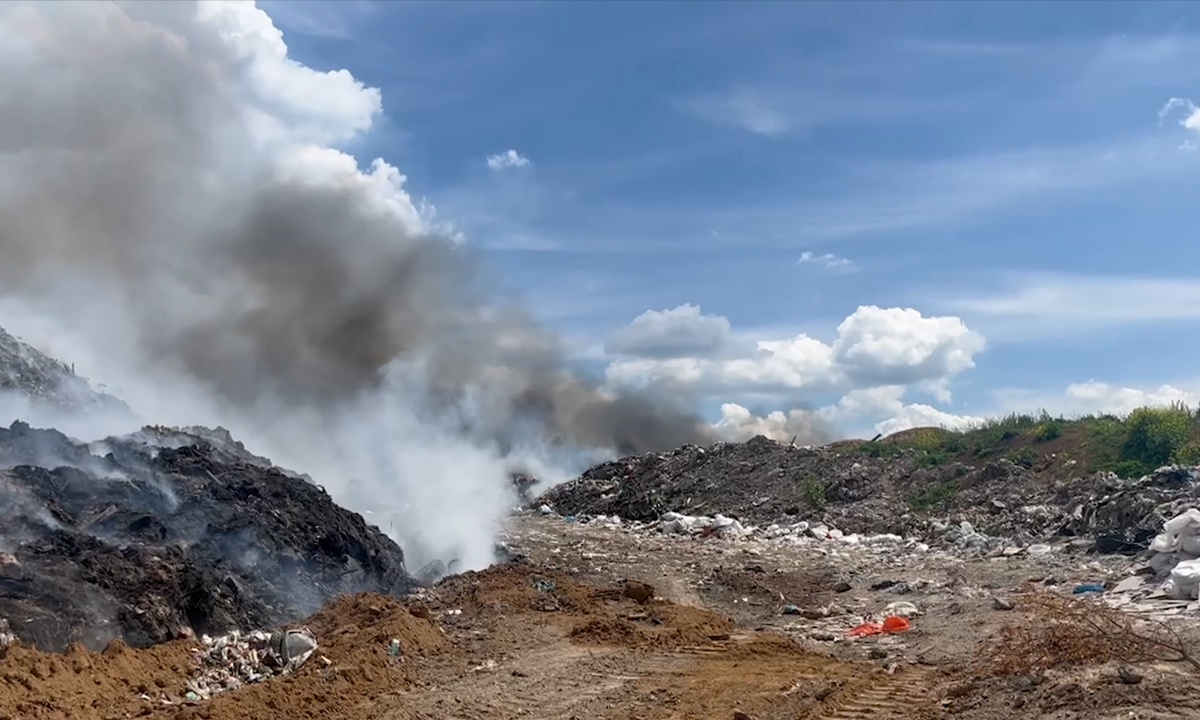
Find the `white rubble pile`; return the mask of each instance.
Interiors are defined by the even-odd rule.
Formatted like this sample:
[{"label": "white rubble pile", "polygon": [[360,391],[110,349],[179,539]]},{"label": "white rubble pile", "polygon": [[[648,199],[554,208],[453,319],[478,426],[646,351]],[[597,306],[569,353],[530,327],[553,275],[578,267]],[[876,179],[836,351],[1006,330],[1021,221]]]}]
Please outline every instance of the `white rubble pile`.
[{"label": "white rubble pile", "polygon": [[207,699],[214,695],[295,671],[311,657],[317,648],[317,640],[307,628],[273,633],[262,631],[243,633],[236,631],[214,638],[203,635],[201,642],[203,647],[192,650],[199,665],[199,672],[186,683],[186,700],[193,701]]},{"label": "white rubble pile", "polygon": [[963,521],[959,523],[946,523],[934,522],[931,526],[935,533],[940,534],[946,543],[963,552],[973,552],[986,553],[1006,544],[1002,538],[994,538],[976,530],[970,522]]},{"label": "white rubble pile", "polygon": [[847,545],[858,545],[901,544],[906,542],[904,538],[893,534],[864,535],[847,533],[823,523],[812,523],[802,521],[786,525],[772,524],[765,527],[746,525],[720,514],[712,516],[691,516],[669,511],[663,515],[655,525],[660,532],[667,534],[714,536],[729,538],[754,538],[793,544],[804,543],[814,540],[838,542]]}]

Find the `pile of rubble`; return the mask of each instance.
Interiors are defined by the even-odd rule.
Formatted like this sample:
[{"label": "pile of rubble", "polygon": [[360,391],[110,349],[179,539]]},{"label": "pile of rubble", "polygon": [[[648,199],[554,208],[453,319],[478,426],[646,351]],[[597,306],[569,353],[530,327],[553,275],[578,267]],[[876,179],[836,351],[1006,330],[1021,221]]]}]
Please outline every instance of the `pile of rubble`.
[{"label": "pile of rubble", "polygon": [[719,515],[741,527],[796,527],[799,521],[839,528],[848,536],[898,535],[985,554],[1003,547],[1079,541],[1102,553],[1135,553],[1145,548],[1165,520],[1200,499],[1200,468],[1167,466],[1139,479],[1121,479],[1109,472],[1064,480],[1061,472],[1041,474],[1004,458],[977,467],[955,462],[936,467],[918,467],[916,450],[897,450],[893,457],[872,457],[835,446],[799,449],[760,437],[745,443],[718,443],[706,448],[687,446],[672,452],[633,456],[595,466],[576,479],[550,489],[530,505],[548,507],[565,516],[614,518],[654,524],[669,513],[679,514],[668,522],[674,532],[707,527]]},{"label": "pile of rubble", "polygon": [[118,638],[137,648],[182,637],[285,624],[310,614],[337,595],[365,591],[398,596],[413,588],[400,546],[360,516],[337,505],[321,487],[249,453],[221,430],[147,428],[132,435],[84,445],[56,432],[17,423],[0,430],[0,516],[9,544],[0,558],[0,616],[7,617],[23,643],[59,652],[75,641],[97,650]]},{"label": "pile of rubble", "polygon": [[[243,633],[236,631],[214,638],[204,635],[201,640],[202,647],[193,650],[199,671],[187,681],[185,699],[189,701],[207,700],[214,695],[295,671],[312,657],[318,646],[314,635],[308,629],[295,629],[284,632],[269,633],[262,631]],[[326,665],[330,664],[327,659],[321,658]]]}]

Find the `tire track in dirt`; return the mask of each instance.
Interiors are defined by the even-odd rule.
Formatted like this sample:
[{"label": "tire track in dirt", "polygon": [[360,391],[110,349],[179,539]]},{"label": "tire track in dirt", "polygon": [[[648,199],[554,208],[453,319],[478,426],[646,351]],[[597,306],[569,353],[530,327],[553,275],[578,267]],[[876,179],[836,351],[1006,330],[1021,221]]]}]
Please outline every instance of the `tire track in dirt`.
[{"label": "tire track in dirt", "polygon": [[931,672],[920,670],[908,670],[894,676],[880,679],[876,684],[848,688],[828,700],[825,708],[814,716],[811,720],[860,720],[868,718],[872,720],[906,720],[920,716],[920,711],[930,708],[937,700],[937,683]]},{"label": "tire track in dirt", "polygon": [[561,639],[523,654],[520,659],[489,672],[472,672],[443,684],[432,696],[410,698],[417,706],[414,717],[420,720],[486,720],[561,720],[577,715],[599,717],[611,705],[632,700],[628,695],[635,683],[651,676],[682,672],[696,657],[670,654],[633,654],[619,648],[589,648],[572,645]]}]

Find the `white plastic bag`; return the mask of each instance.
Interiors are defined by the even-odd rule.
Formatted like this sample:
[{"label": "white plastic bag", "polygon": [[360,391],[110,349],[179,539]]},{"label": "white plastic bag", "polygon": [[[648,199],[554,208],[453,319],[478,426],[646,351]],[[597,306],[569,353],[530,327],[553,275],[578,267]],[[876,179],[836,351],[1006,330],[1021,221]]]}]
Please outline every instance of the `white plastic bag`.
[{"label": "white plastic bag", "polygon": [[1164,525],[1163,533],[1157,536],[1151,544],[1150,549],[1159,553],[1167,553],[1179,551],[1185,537],[1191,538],[1200,535],[1200,510],[1191,508],[1183,513],[1167,521]]},{"label": "white plastic bag", "polygon": [[1172,569],[1170,578],[1165,589],[1171,598],[1193,600],[1200,596],[1200,560],[1182,561]]}]

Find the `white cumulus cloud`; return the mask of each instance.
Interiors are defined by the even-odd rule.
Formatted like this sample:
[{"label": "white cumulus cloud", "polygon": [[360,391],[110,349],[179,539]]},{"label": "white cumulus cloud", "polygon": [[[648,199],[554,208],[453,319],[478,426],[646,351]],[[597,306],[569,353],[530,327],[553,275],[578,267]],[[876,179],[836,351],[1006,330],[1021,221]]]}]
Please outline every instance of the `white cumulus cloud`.
[{"label": "white cumulus cloud", "polygon": [[[714,396],[724,393],[794,390],[829,390],[935,382],[958,374],[974,366],[974,357],[984,349],[984,338],[971,330],[957,317],[926,317],[914,309],[861,306],[838,326],[836,339],[830,344],[804,334],[784,339],[764,339],[747,348],[727,347],[726,352],[738,354],[714,357],[706,353],[673,353],[666,359],[647,357],[614,359],[605,372],[609,383],[619,386],[666,384],[684,385],[703,395]],[[699,307],[683,306],[655,315],[642,315],[619,334],[626,333],[650,343],[634,330],[644,330],[652,321],[666,325],[665,318],[696,323],[701,317]],[[706,319],[710,330],[727,326],[710,315]]]},{"label": "white cumulus cloud", "polygon": [[627,326],[612,334],[605,346],[607,353],[659,359],[695,357],[709,357],[718,353],[731,341],[731,325],[723,316],[702,314],[699,305],[685,304],[669,310],[648,310],[637,317]]},{"label": "white cumulus cloud", "polygon": [[530,165],[531,161],[514,149],[510,149],[502,153],[492,155],[487,158],[487,163],[488,167],[494,170],[502,170],[508,168],[515,168],[526,167]]},{"label": "white cumulus cloud", "polygon": [[756,416],[748,409],[736,403],[721,404],[721,417],[713,426],[720,437],[727,441],[742,441],[761,435],[780,442],[788,442],[794,439],[798,445],[821,443],[830,439],[831,428],[819,413],[803,409],[793,409],[787,412],[773,411],[764,416]]}]

